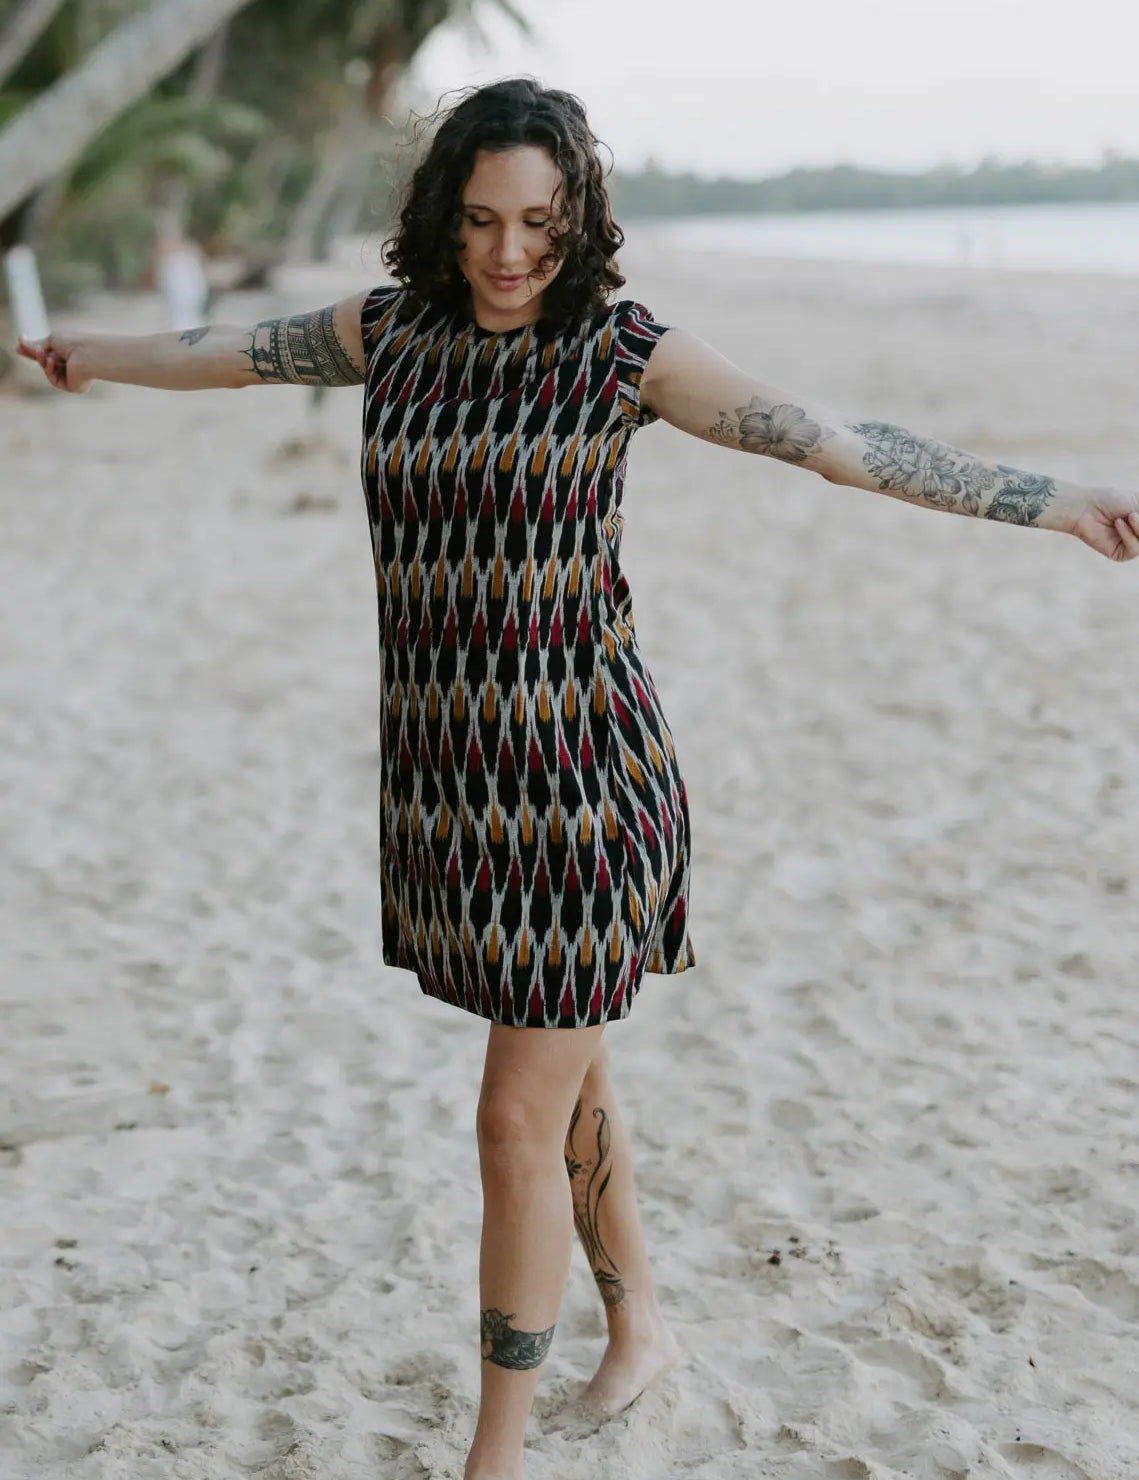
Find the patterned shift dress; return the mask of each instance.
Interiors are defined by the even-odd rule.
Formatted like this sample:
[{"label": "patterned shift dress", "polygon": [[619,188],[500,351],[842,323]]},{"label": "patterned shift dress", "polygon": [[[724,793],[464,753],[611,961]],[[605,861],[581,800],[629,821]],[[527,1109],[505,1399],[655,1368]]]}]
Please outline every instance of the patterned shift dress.
[{"label": "patterned shift dress", "polygon": [[370,293],[361,312],[366,371],[362,470],[376,565],[382,669],[380,845],[383,961],[416,972],[423,992],[494,1022],[520,1026],[579,1027],[626,1017],[645,971],[673,973],[696,963],[686,926],[691,854],[688,803],[668,726],[634,633],[629,587],[618,563],[626,450],[633,431],[657,418],[639,402],[640,374],[664,327],[632,299],[621,301],[560,332],[542,324],[495,332],[431,307],[417,313],[401,287],[381,287]]}]

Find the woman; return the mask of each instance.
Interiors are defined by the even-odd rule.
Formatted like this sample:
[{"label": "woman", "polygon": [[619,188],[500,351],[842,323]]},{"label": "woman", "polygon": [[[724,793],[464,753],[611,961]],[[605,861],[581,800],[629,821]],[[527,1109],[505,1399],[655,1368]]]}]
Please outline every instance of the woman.
[{"label": "woman", "polygon": [[659,418],[712,443],[797,464],[835,483],[884,492],[928,508],[1071,533],[1116,561],[1139,556],[1139,495],[1081,486],[991,463],[882,421],[854,421],[763,385],[691,334],[659,324],[639,302],[608,299],[624,281],[614,261],[623,238],[610,213],[594,138],[577,99],[518,78],[472,91],[445,116],[409,188],[385,261],[396,281],[311,313],[252,325],[131,338],[57,336],[22,348],[59,388],[82,391],[96,378],[181,389],[283,382],[365,386],[362,471],[376,560],[383,672],[381,845],[383,960],[416,972],[422,991],[490,1021],[477,1124],[484,1206],[481,1258],[482,1399],[466,1480],[515,1480],[522,1475],[524,1426],[559,1311],[575,1222],[605,1303],[610,1342],[584,1401],[601,1417],[625,1408],[679,1352],[656,1303],[635,1197],[630,1147],[606,1070],[604,1023],[627,1015],[646,972],[681,972],[696,962],[686,923],[690,864],[688,804],[668,726],[635,638],[628,586],[619,566],[624,455],[633,430]]}]

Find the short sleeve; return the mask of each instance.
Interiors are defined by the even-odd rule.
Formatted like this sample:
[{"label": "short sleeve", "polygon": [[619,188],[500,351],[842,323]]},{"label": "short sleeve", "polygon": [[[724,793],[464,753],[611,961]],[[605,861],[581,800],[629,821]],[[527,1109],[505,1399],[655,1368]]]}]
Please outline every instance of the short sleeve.
[{"label": "short sleeve", "polygon": [[616,360],[619,402],[623,419],[635,427],[646,426],[659,419],[656,413],[641,405],[641,381],[645,367],[655,345],[671,326],[657,322],[647,307],[632,300],[623,300],[617,307],[615,318],[616,340]]},{"label": "short sleeve", "polygon": [[384,285],[373,288],[366,297],[361,308],[361,332],[366,358],[370,360],[374,351],[395,319],[404,290],[400,285]]}]

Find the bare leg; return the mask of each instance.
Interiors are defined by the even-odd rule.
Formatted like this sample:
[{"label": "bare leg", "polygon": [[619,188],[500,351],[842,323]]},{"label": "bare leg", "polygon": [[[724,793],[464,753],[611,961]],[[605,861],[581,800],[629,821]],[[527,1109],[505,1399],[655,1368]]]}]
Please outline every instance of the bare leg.
[{"label": "bare leg", "polygon": [[600,1367],[578,1403],[594,1417],[608,1417],[628,1406],[657,1374],[673,1364],[681,1353],[678,1344],[666,1326],[655,1295],[636,1198],[630,1138],[618,1110],[608,1070],[608,1051],[603,1044],[589,1067],[573,1112],[563,1152],[572,1190],[575,1225],[606,1308],[610,1340]]},{"label": "bare leg", "polygon": [[478,1116],[478,1139],[484,1203],[480,1267],[482,1350],[480,1411],[464,1480],[522,1480],[524,1435],[541,1365],[551,1344],[564,1290],[573,1239],[573,1208],[561,1154],[567,1125],[588,1064],[597,1051],[603,1027],[576,1029],[527,1029],[491,1025]]}]

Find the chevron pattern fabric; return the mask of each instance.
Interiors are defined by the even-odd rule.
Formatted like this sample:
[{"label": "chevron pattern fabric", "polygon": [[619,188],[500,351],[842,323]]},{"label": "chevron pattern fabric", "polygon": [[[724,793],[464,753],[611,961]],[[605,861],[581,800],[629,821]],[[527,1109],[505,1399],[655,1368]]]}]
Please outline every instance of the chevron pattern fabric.
[{"label": "chevron pattern fabric", "polygon": [[380,287],[366,298],[361,320],[367,361],[362,472],[375,558],[382,667],[380,851],[383,961],[415,972],[424,993],[492,1021],[519,1026],[580,1027],[626,1017],[646,971],[672,974],[696,964],[687,926],[691,850],[687,795],[667,722],[635,637],[630,591],[619,564],[626,451],[633,430],[656,419],[638,400],[642,370],[664,327],[639,303],[625,299],[562,331],[541,324],[497,332],[429,307],[417,312],[400,287]]}]

